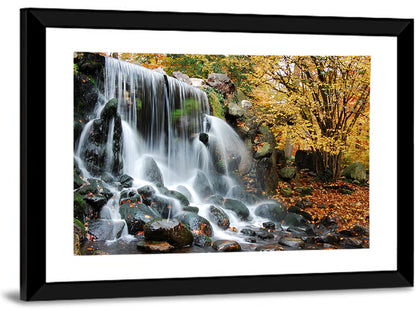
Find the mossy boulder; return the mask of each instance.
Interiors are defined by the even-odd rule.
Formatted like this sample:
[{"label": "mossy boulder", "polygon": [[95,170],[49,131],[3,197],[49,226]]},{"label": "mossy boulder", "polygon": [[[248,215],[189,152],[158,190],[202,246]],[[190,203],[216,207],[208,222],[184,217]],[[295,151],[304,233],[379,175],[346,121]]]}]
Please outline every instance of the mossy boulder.
[{"label": "mossy boulder", "polygon": [[211,205],[208,210],[209,214],[208,215],[209,220],[214,223],[222,229],[225,230],[229,228],[230,222],[229,217],[221,208]]},{"label": "mossy boulder", "polygon": [[180,222],[176,219],[154,219],[146,224],[144,228],[144,235],[146,241],[164,241],[175,247],[183,247],[191,245],[193,241],[193,235],[189,228],[185,226]]},{"label": "mossy boulder", "polygon": [[361,182],[365,181],[367,178],[366,174],[366,170],[364,164],[359,161],[356,161],[348,166],[342,171],[341,176],[343,176],[349,179],[354,180]]},{"label": "mossy boulder", "polygon": [[276,222],[281,222],[286,216],[287,212],[287,208],[284,204],[277,201],[271,201],[273,202],[269,202],[261,204],[257,207],[255,211],[255,215],[258,216],[268,219],[271,221]]},{"label": "mossy boulder", "polygon": [[239,200],[231,199],[226,199],[224,202],[223,207],[228,210],[230,210],[236,214],[241,220],[246,220],[249,218],[250,214],[250,213],[246,205],[240,201]]},{"label": "mossy boulder", "polygon": [[136,202],[132,203],[126,202],[120,206],[119,211],[121,218],[125,220],[126,222],[129,234],[135,235],[138,231],[143,231],[146,224],[156,218],[160,218],[160,214],[152,208],[143,204]]},{"label": "mossy boulder", "polygon": [[106,104],[102,110],[100,114],[100,117],[102,120],[109,121],[117,115],[117,110],[118,104],[117,99],[113,98],[114,99],[109,100]]},{"label": "mossy boulder", "polygon": [[279,177],[283,179],[284,180],[290,180],[294,178],[296,174],[297,170],[295,167],[284,167],[286,168],[282,168],[278,173]]},{"label": "mossy boulder", "polygon": [[119,179],[120,185],[124,188],[129,188],[133,186],[133,183],[134,179],[130,176],[126,174],[122,174]]},{"label": "mossy boulder", "polygon": [[213,229],[209,221],[206,219],[194,213],[189,212],[185,212],[176,216],[176,220],[177,218],[182,224],[186,226],[191,230],[194,235],[204,234],[210,237],[213,235]]},{"label": "mossy boulder", "polygon": [[82,195],[81,195],[78,193],[74,192],[73,197],[74,195],[74,217],[80,220],[84,220],[84,216],[86,205],[85,201],[83,199]]},{"label": "mossy boulder", "polygon": [[293,192],[291,188],[287,187],[282,187],[280,190],[280,194],[285,197],[291,197],[293,194]]},{"label": "mossy boulder", "polygon": [[185,206],[189,206],[189,201],[186,196],[181,193],[177,191],[171,190],[169,190],[167,194],[165,194],[173,198],[178,200],[181,204],[181,205]]}]

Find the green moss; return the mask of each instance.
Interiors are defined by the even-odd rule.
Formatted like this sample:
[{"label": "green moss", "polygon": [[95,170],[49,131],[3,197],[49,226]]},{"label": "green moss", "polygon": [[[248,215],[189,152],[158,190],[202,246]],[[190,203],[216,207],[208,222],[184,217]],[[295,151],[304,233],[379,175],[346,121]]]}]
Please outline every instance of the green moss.
[{"label": "green moss", "polygon": [[79,220],[77,218],[73,218],[75,224],[80,227],[84,235],[86,232],[86,230],[84,224]]},{"label": "green moss", "polygon": [[77,218],[82,219],[83,217],[86,205],[85,201],[83,200],[82,195],[76,192],[74,192],[74,216]]},{"label": "green moss", "polygon": [[199,102],[193,99],[188,99],[183,102],[183,107],[178,109],[176,109],[172,112],[171,117],[172,121],[175,122],[177,121],[180,116],[187,115],[191,114],[191,112],[197,110],[199,107]]},{"label": "green moss", "polygon": [[140,98],[137,98],[135,99],[136,103],[137,112],[139,112],[142,108],[142,102]]},{"label": "green moss", "polygon": [[211,88],[203,88],[203,89],[206,93],[208,97],[208,99],[213,111],[213,115],[220,118],[224,119],[224,111],[223,106],[224,108],[225,99],[222,92],[218,90]]}]

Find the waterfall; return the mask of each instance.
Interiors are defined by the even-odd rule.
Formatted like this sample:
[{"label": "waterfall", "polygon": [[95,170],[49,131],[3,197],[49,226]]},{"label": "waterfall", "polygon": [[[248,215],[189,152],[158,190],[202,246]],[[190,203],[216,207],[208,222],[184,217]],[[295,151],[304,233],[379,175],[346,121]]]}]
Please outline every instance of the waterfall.
[{"label": "waterfall", "polygon": [[[133,178],[132,191],[138,187],[156,183],[146,173],[149,164],[157,167],[155,175],[159,171],[165,187],[169,189],[184,189],[189,193],[191,204],[199,208],[205,216],[210,205],[204,202],[204,198],[195,188],[194,184],[198,174],[202,174],[213,191],[226,195],[236,183],[232,176],[233,171],[238,171],[238,164],[250,161],[250,155],[240,137],[224,120],[209,115],[210,108],[207,96],[204,91],[175,79],[149,69],[112,58],[106,56],[103,93],[98,97],[96,106],[90,120],[85,126],[81,134],[75,154],[85,177],[99,177],[108,173],[116,179],[125,173]],[[118,224],[123,221],[119,211],[120,188],[112,186],[116,195],[105,204],[100,213],[101,219],[110,219]],[[171,205],[172,209],[181,210],[180,204],[175,199]],[[158,190],[158,195],[165,200],[173,200]],[[126,225],[121,235],[124,238],[127,234]],[[235,216],[230,216],[232,222],[239,222]],[[172,210],[169,210],[168,217],[172,216]],[[100,160],[104,160],[104,165],[100,165]],[[115,232],[111,238],[117,238]]]}]

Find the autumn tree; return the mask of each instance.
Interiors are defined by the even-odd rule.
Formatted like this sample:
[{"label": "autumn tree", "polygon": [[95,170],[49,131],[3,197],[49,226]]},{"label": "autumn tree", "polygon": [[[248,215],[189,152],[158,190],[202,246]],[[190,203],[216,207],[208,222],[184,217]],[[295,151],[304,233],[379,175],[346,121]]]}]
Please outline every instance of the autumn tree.
[{"label": "autumn tree", "polygon": [[[269,118],[286,120],[285,126],[290,128],[290,132],[294,138],[307,144],[317,154],[317,169],[320,174],[329,174],[334,178],[339,178],[341,171],[341,159],[349,144],[356,141],[350,138],[369,134],[361,132],[368,128],[368,117],[370,93],[370,56],[256,56],[255,76],[257,85],[265,87],[271,95],[268,102],[262,103],[264,107],[268,107],[267,112]],[[279,100],[272,100],[273,94],[279,98]],[[356,130],[362,130],[357,135]],[[276,94],[281,94],[280,98]]]}]

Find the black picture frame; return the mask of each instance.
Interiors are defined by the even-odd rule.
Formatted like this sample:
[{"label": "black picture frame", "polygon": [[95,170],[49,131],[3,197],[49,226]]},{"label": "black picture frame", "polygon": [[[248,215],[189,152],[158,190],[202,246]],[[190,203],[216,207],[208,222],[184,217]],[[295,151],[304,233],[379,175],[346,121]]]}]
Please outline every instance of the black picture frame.
[{"label": "black picture frame", "polygon": [[[21,269],[20,299],[25,300],[39,300],[186,295],[265,292],[278,291],[400,287],[413,286],[414,270],[413,238],[414,234],[413,153],[414,53],[414,19],[402,19],[250,15],[189,13],[42,9],[21,9],[21,124],[20,128],[21,154]],[[398,142],[397,156],[400,160],[397,164],[398,223],[397,230],[397,271],[383,271],[313,274],[271,275],[137,280],[46,283],[46,90],[46,28],[132,29],[263,33],[384,36],[397,38]]]}]

